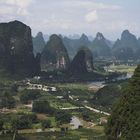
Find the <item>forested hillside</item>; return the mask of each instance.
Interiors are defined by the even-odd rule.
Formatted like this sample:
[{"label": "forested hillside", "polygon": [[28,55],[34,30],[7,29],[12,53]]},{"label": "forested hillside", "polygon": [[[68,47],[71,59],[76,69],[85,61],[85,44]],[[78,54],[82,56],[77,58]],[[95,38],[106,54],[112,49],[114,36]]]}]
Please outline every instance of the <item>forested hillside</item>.
[{"label": "forested hillside", "polygon": [[122,97],[118,103],[114,108],[111,116],[108,122],[108,127],[107,125],[106,133],[108,137],[107,139],[110,140],[139,140],[140,138],[140,64],[135,71],[134,75],[130,81],[129,85],[126,88]]}]

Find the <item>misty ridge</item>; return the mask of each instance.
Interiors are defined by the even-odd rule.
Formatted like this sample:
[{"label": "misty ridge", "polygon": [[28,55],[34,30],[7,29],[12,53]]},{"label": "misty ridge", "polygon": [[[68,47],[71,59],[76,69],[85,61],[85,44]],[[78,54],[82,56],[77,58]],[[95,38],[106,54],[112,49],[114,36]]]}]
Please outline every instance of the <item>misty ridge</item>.
[{"label": "misty ridge", "polygon": [[[93,58],[98,59],[105,59],[124,60],[134,60],[139,61],[140,38],[138,38],[133,34],[127,30],[124,30],[121,35],[120,39],[115,40],[117,41],[112,41],[109,39],[105,38],[103,34],[99,32],[96,35],[96,37],[88,36],[87,35],[83,33],[81,36],[77,34],[67,36],[59,34],[58,36],[62,39],[64,45],[68,52],[70,59],[74,59],[73,58],[76,54],[80,48],[84,47],[89,48],[93,55]],[[45,45],[49,39],[50,36],[48,35],[44,35],[42,34],[44,33],[40,32],[34,37],[33,38],[34,54],[36,54],[36,52],[42,52],[45,46]]]}]

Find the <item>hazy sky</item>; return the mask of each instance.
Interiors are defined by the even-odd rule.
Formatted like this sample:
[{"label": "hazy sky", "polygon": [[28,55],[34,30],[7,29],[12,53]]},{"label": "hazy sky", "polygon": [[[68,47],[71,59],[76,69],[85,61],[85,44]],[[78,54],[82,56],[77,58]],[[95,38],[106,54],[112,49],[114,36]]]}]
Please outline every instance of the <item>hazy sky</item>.
[{"label": "hazy sky", "polygon": [[115,40],[120,36],[121,32],[125,29],[129,29],[130,31],[140,37],[140,0],[0,0],[0,22],[5,22],[13,20],[19,20],[25,23],[31,27],[34,36],[38,31],[42,31],[45,34],[57,33],[66,34],[79,34],[84,33],[95,36],[96,32],[102,32],[105,37]]}]

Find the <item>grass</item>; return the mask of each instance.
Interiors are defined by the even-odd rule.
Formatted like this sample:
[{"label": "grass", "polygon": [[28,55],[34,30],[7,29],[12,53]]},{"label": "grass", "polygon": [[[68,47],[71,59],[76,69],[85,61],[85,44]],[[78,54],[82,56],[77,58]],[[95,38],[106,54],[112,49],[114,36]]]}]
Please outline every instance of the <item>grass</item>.
[{"label": "grass", "polygon": [[57,109],[66,108],[75,107],[75,106],[69,103],[62,100],[60,101],[62,102],[58,101],[51,101],[50,105],[55,108]]},{"label": "grass", "polygon": [[[39,98],[48,100],[51,106],[57,109],[64,108],[75,107],[77,102],[82,106],[84,100],[87,100],[93,96],[94,92],[88,90],[88,84],[78,83],[79,84],[75,83],[73,84],[71,83],[65,83],[67,84],[62,84],[52,85],[58,87],[59,90],[56,92],[41,92],[42,97]],[[104,131],[103,127],[99,126],[89,128],[91,129],[82,128],[84,129],[74,130],[70,130],[66,133],[62,132],[60,132],[60,127],[58,132],[51,132],[37,133],[36,134],[35,129],[40,129],[41,127],[41,123],[35,123],[37,124],[33,124],[32,127],[31,132],[27,130],[24,131],[28,133],[31,133],[29,134],[24,134],[24,132],[23,133],[22,135],[28,138],[30,139],[28,140],[54,140],[52,139],[61,140],[104,140],[101,138],[104,138]],[[52,126],[55,130],[56,128],[57,130],[58,126],[54,118],[55,117],[44,114],[37,114],[38,119],[41,120],[47,119],[51,120]],[[19,103],[17,106],[16,110],[19,112],[21,111],[26,112],[31,112],[31,109],[22,105],[19,100],[18,96],[15,96],[16,100],[20,102]],[[95,122],[96,123],[102,115],[100,116],[98,113],[96,116],[96,113],[88,113],[93,123]],[[74,101],[70,100],[64,99],[59,99],[55,96],[63,96],[68,95],[67,94],[72,96],[74,99]],[[80,111],[76,110],[72,112],[71,111],[69,112],[73,114],[71,115],[80,116],[78,117],[82,119],[82,115]],[[0,136],[0,140],[12,140],[12,137],[9,135],[5,136]],[[87,127],[85,123],[83,127]],[[77,99],[79,99],[79,101],[75,101]],[[87,124],[88,126],[88,122],[86,120]]]},{"label": "grass", "polygon": [[[47,132],[28,134],[24,134],[22,135],[30,140],[103,140],[105,139],[105,135],[102,128],[98,129],[87,129],[81,128],[83,129],[74,130],[70,130],[65,133],[63,132]],[[0,136],[0,140],[12,140],[11,136],[10,135],[8,136]]]},{"label": "grass", "polygon": [[0,140],[12,140],[12,135],[7,135],[5,136],[0,136]]},{"label": "grass", "polygon": [[48,119],[48,116],[45,114],[39,114],[38,112],[37,117],[39,120],[44,120]]},{"label": "grass", "polygon": [[111,68],[110,69],[114,71],[122,72],[133,73],[136,68],[136,66],[132,66],[122,65],[114,65],[116,66],[113,65],[109,67]]},{"label": "grass", "polygon": [[55,117],[49,117],[50,122],[51,120],[51,125],[54,127],[56,127],[57,123],[56,125]]},{"label": "grass", "polygon": [[55,85],[59,88],[75,89],[79,89],[84,90],[88,89],[88,85],[84,83],[66,83],[64,84],[57,84]]},{"label": "grass", "polygon": [[49,102],[51,107],[58,109],[63,108],[75,107],[76,106],[72,104],[63,99],[58,99],[53,95],[45,95],[40,98],[41,99],[45,99]]}]

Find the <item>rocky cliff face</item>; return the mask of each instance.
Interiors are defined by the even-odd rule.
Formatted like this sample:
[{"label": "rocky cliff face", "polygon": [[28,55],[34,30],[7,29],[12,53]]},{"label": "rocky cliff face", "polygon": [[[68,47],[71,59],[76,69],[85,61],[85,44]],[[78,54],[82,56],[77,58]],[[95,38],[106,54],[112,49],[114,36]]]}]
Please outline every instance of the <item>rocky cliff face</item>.
[{"label": "rocky cliff face", "polygon": [[81,47],[80,50],[82,50],[86,53],[85,54],[86,68],[88,72],[92,72],[94,68],[93,63],[93,55],[91,51],[91,50],[86,47]]},{"label": "rocky cliff face", "polygon": [[52,35],[49,40],[47,44],[42,52],[41,57],[41,66],[42,70],[51,70],[62,69],[60,70],[64,69],[67,69],[68,66],[70,61],[69,58],[67,51],[62,41],[61,37],[60,37],[56,35]]},{"label": "rocky cliff face", "polygon": [[68,69],[70,74],[75,75],[85,74],[89,72],[93,71],[93,57],[91,51],[85,47],[82,47],[78,52],[76,56],[74,58],[70,65],[69,69]]},{"label": "rocky cliff face", "polygon": [[36,67],[37,69],[36,63],[36,59],[34,58],[33,51],[32,39],[31,34],[31,28],[22,23],[18,21],[12,21],[14,22],[5,23],[1,23],[0,26],[0,63],[1,67],[13,74],[18,74],[30,76],[30,75],[34,75],[36,72]]},{"label": "rocky cliff face", "polygon": [[33,51],[36,56],[37,53],[41,53],[43,50],[45,46],[45,43],[42,32],[40,32],[35,36],[37,37],[33,37],[33,47],[34,47]]},{"label": "rocky cliff face", "polygon": [[140,46],[137,39],[135,35],[131,34],[128,30],[126,30],[122,32],[121,39],[118,39],[115,43],[113,49],[113,55],[114,55],[116,59],[128,60],[129,59],[137,59],[138,55],[137,54],[138,50],[140,53],[139,48],[140,50]]},{"label": "rocky cliff face", "polygon": [[69,69],[69,73],[73,74],[74,75],[78,75],[76,74],[80,75],[79,74],[87,73],[86,63],[85,58],[85,51],[84,50],[80,50],[74,58],[70,65]]}]

